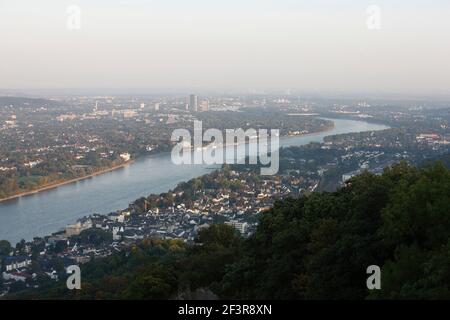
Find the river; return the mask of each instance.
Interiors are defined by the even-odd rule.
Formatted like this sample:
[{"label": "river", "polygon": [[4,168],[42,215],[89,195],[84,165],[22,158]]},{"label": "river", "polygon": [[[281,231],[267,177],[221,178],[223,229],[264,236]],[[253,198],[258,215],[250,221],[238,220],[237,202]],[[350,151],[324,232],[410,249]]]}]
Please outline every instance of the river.
[{"label": "river", "polygon": [[[126,207],[137,198],[154,193],[158,194],[172,189],[179,183],[206,174],[215,168],[207,165],[177,165],[173,164],[169,153],[165,153],[141,158],[127,166],[104,174],[41,192],[0,203],[0,239],[7,240],[14,244],[22,239],[30,240],[34,237],[48,235],[59,230],[66,225],[74,222],[79,218],[94,213],[106,214]],[[280,139],[280,146],[299,146],[314,142],[322,142],[324,137],[330,135],[357,132],[382,130],[388,127],[363,121],[336,119],[329,119],[335,122],[335,128],[329,131],[301,136],[285,137]]]}]

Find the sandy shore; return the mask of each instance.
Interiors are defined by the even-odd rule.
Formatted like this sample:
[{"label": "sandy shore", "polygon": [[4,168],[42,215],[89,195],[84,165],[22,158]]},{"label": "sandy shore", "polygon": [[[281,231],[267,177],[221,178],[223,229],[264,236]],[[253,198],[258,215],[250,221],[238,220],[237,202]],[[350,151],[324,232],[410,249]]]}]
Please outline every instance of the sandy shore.
[{"label": "sandy shore", "polygon": [[57,188],[64,185],[73,183],[93,177],[106,173],[122,168],[133,163],[133,161],[128,161],[128,162],[105,169],[96,172],[85,176],[64,181],[56,182],[46,185],[34,190],[24,192],[4,198],[0,199],[0,203],[3,202],[21,197],[38,193],[44,191],[52,189]]}]

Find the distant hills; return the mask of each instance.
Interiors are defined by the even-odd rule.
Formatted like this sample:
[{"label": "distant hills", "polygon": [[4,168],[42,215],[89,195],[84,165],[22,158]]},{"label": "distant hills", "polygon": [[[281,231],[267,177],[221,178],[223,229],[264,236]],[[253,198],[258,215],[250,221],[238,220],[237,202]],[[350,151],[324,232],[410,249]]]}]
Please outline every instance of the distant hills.
[{"label": "distant hills", "polygon": [[16,107],[32,107],[30,106],[37,107],[48,107],[55,106],[59,103],[56,101],[47,99],[39,98],[18,97],[4,96],[0,96],[0,107],[4,106],[8,106],[12,105]]}]

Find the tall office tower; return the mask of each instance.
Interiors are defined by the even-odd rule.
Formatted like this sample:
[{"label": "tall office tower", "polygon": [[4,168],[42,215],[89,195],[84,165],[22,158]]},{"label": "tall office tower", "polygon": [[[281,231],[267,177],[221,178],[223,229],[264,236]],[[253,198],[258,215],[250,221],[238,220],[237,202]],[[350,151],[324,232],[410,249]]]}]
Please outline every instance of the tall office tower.
[{"label": "tall office tower", "polygon": [[205,99],[204,100],[203,99],[199,105],[201,111],[205,112],[209,110],[209,100]]},{"label": "tall office tower", "polygon": [[160,109],[160,103],[155,103],[154,108],[155,111],[159,111]]},{"label": "tall office tower", "polygon": [[190,95],[190,99],[189,106],[191,112],[197,112],[198,108],[198,97],[195,95]]}]

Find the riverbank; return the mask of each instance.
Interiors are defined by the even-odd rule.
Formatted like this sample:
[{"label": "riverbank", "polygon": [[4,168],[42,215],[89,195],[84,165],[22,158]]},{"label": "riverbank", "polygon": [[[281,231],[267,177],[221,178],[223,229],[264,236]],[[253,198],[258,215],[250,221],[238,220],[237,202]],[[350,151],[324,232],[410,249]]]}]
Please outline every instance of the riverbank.
[{"label": "riverbank", "polygon": [[[60,187],[56,191],[43,192],[16,200],[0,203],[0,238],[16,243],[23,239],[28,241],[36,237],[42,237],[48,235],[65,226],[94,213],[105,214],[126,208],[138,198],[152,194],[160,194],[175,188],[178,184],[209,173],[218,168],[207,165],[177,165],[172,162],[170,152],[162,152],[149,156],[141,156],[134,159],[134,163],[124,170],[119,170],[77,183],[68,184]],[[355,132],[385,130],[385,126],[374,125],[361,121],[334,119],[335,129],[324,133],[306,135],[302,137],[287,137],[280,140],[280,146],[301,146],[313,142],[321,142],[324,136]]]},{"label": "riverbank", "polygon": [[[54,182],[40,187],[34,190],[27,191],[23,192],[0,199],[0,203],[16,199],[22,197],[53,189],[62,186],[80,181],[106,173],[116,170],[133,163],[135,161],[129,161],[119,165],[104,169],[88,175],[76,178],[63,181]],[[332,121],[331,125],[321,129],[314,132],[310,132],[306,134],[296,135],[289,135],[281,136],[282,139],[287,138],[312,135],[326,132],[331,131],[335,128],[335,123]],[[207,148],[210,144],[207,145],[202,148]],[[221,147],[228,147],[226,144]],[[195,147],[191,147],[193,152]],[[155,153],[160,155],[162,153]]]},{"label": "riverbank", "polygon": [[31,195],[45,191],[60,187],[61,186],[73,183],[94,177],[100,175],[122,168],[131,164],[135,161],[132,160],[112,167],[99,170],[91,174],[80,177],[67,180],[63,181],[55,182],[45,185],[34,190],[27,191],[23,192],[0,199],[0,203]]},{"label": "riverbank", "polygon": [[[302,134],[295,134],[287,135],[280,137],[281,139],[286,138],[298,137],[302,137],[314,135],[322,133],[326,133],[326,132],[334,130],[335,128],[336,127],[334,122],[332,121],[331,125],[327,126],[320,130],[314,132],[310,132]],[[325,118],[321,118],[321,119],[329,121],[329,119]]]}]

